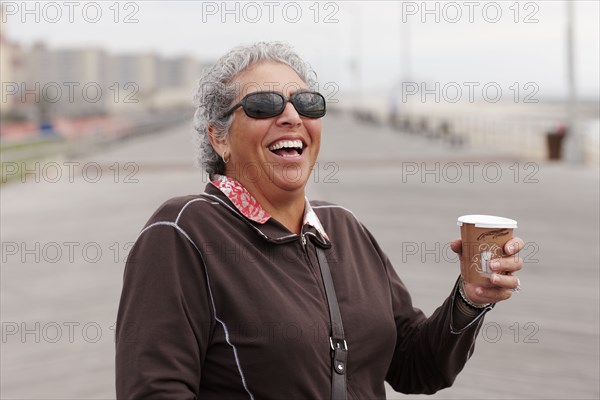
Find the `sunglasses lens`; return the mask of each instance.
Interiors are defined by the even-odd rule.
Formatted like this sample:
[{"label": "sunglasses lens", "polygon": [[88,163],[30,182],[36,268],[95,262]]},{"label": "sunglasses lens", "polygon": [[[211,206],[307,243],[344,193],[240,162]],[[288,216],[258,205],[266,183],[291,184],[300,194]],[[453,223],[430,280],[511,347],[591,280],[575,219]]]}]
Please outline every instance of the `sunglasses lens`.
[{"label": "sunglasses lens", "polygon": [[[256,92],[246,96],[242,102],[245,113],[250,117],[259,119],[270,118],[278,115],[282,113],[285,107],[285,98],[280,94],[276,92]],[[301,115],[311,118],[319,118],[324,116],[326,112],[326,102],[323,96],[316,92],[297,92],[292,95],[290,100],[297,112]]]},{"label": "sunglasses lens", "polygon": [[244,110],[250,117],[259,119],[272,117],[282,112],[284,103],[284,99],[278,93],[269,93],[261,92],[247,96],[245,103]]},{"label": "sunglasses lens", "polygon": [[312,118],[319,118],[324,116],[326,112],[326,103],[324,98],[321,94],[313,92],[297,92],[292,97],[292,102],[298,113],[304,116]]}]

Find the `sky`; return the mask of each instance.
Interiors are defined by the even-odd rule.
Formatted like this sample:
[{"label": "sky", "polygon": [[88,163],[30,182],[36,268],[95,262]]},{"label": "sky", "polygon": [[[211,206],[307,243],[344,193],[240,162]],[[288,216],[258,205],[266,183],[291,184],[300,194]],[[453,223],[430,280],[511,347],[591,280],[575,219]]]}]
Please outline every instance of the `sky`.
[{"label": "sky", "polygon": [[[167,56],[191,55],[203,61],[213,60],[235,45],[262,40],[281,40],[290,42],[316,70],[321,85],[332,84],[344,93],[367,92],[390,93],[397,91],[401,80],[429,89],[436,88],[448,96],[484,95],[483,88],[500,89],[506,97],[522,100],[528,95],[541,99],[565,97],[567,92],[566,51],[566,1],[371,1],[320,1],[228,1],[105,1],[89,2],[71,1],[39,2],[4,1],[6,33],[10,40],[26,45],[42,40],[52,48],[101,47],[112,53],[131,53],[154,52]],[[599,98],[600,55],[599,0],[574,1],[574,33],[577,92],[581,98]]]}]

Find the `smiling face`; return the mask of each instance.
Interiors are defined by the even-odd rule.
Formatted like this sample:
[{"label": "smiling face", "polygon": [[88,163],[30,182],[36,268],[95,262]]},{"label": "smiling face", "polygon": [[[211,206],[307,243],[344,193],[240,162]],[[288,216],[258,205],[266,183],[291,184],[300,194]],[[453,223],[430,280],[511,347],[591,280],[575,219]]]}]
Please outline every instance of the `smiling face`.
[{"label": "smiling face", "polygon": [[[218,154],[222,154],[225,150],[230,156],[226,168],[226,175],[235,178],[247,188],[259,201],[266,199],[272,204],[285,200],[290,196],[304,196],[304,189],[319,152],[321,135],[321,120],[317,118],[309,118],[300,115],[291,103],[287,101],[283,113],[274,117],[263,119],[257,119],[247,116],[241,106],[233,112],[233,119],[227,138],[221,142],[211,141]],[[241,88],[240,93],[232,104],[236,104],[248,93],[260,91],[277,91],[288,97],[297,91],[306,90],[307,86],[292,68],[284,64],[271,62],[263,62],[252,66],[238,75],[233,82]]]}]

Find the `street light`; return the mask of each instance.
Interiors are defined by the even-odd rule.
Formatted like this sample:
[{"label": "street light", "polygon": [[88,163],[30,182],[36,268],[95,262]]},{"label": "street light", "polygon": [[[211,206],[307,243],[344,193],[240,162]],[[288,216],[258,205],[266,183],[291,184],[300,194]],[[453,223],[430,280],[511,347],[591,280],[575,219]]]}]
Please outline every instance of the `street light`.
[{"label": "street light", "polygon": [[583,140],[577,126],[577,97],[576,88],[575,65],[574,32],[574,1],[565,0],[566,10],[566,53],[567,57],[566,61],[567,73],[568,97],[567,102],[567,124],[568,128],[567,141],[565,150],[565,154],[568,161],[579,163],[583,162]]}]

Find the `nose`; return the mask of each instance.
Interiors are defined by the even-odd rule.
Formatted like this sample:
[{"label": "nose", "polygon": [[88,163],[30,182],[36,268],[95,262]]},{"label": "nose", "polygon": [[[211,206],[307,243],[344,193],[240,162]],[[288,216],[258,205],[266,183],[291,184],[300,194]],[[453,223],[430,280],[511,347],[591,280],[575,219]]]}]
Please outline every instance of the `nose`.
[{"label": "nose", "polygon": [[291,102],[288,101],[285,106],[284,111],[278,116],[277,121],[277,125],[290,126],[294,127],[301,125],[302,121],[299,114]]}]

